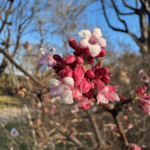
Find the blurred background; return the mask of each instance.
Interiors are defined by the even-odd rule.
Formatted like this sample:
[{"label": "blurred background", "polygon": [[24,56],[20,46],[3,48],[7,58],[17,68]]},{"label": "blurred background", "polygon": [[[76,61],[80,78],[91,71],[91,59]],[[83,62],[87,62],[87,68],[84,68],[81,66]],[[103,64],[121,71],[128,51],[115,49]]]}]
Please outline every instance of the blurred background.
[{"label": "blurred background", "polygon": [[[50,139],[46,144],[43,142],[46,137],[44,127],[38,127],[33,131],[34,121],[37,126],[37,120],[44,118],[41,113],[46,108],[50,114],[45,117],[51,118],[51,124],[58,122],[57,126],[63,126],[64,132],[71,131],[68,128],[73,125],[67,125],[76,117],[78,124],[74,123],[73,128],[76,128],[77,136],[82,143],[87,145],[96,149],[97,144],[90,123],[87,125],[85,120],[86,112],[80,109],[80,113],[71,114],[70,110],[74,106],[65,106],[56,102],[46,104],[45,99],[51,100],[49,90],[36,85],[32,77],[45,86],[49,87],[49,81],[55,74],[51,68],[48,68],[45,74],[41,76],[40,69],[36,62],[40,59],[40,47],[48,50],[52,48],[56,49],[55,53],[64,56],[69,54],[73,54],[73,50],[68,46],[68,38],[74,38],[78,42],[80,39],[78,32],[87,29],[91,31],[95,28],[100,28],[102,32],[102,37],[106,39],[107,43],[106,49],[106,55],[103,59],[103,66],[107,67],[112,74],[110,78],[110,85],[115,85],[118,89],[117,94],[132,98],[135,90],[139,86],[147,86],[147,93],[150,93],[150,82],[140,78],[139,72],[142,68],[146,73],[150,77],[150,1],[146,0],[31,0],[0,0],[0,121],[1,125],[0,132],[0,150],[14,149],[27,150],[33,149],[33,144],[37,149],[46,150],[51,149],[51,140],[55,141],[56,149],[71,149],[73,147],[69,142],[65,143],[63,136],[55,134],[53,126],[45,125],[45,129],[49,131],[48,135]],[[142,149],[150,147],[150,135],[148,131],[150,130],[150,122],[149,118],[139,106],[136,101],[131,103],[132,111],[126,110],[120,114],[123,118],[124,114],[130,116],[128,121],[132,124],[133,128],[125,130],[130,142],[138,144]],[[118,137],[114,135],[110,129],[114,122],[109,113],[105,111],[99,106],[93,114],[97,122],[100,131],[104,134],[103,138],[109,146],[106,148],[112,150],[121,150],[121,144],[118,139]],[[16,140],[9,136],[12,127],[16,127],[20,134]],[[55,103],[56,109],[55,113],[52,111]],[[35,134],[37,138],[38,145],[35,144]],[[126,122],[123,120],[125,127]],[[82,118],[82,121],[77,120]],[[89,133],[84,134],[85,131]],[[29,77],[26,73],[30,75]]]}]

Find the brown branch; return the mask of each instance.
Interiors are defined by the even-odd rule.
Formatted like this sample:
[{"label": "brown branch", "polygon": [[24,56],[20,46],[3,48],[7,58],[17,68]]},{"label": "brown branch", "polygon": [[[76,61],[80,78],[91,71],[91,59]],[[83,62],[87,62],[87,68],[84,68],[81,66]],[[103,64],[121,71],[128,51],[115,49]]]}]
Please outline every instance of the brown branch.
[{"label": "brown branch", "polygon": [[123,110],[122,109],[122,107],[123,105],[128,103],[131,102],[131,99],[126,99],[128,100],[117,102],[119,103],[113,104],[105,104],[101,103],[98,105],[102,105],[107,111],[111,113],[116,123],[122,139],[124,140],[124,145],[127,149],[129,145],[129,143],[127,139],[126,134],[123,129],[122,124],[118,115],[119,111]]},{"label": "brown branch", "polygon": [[75,137],[71,138],[69,138],[71,137],[62,131],[61,130],[59,127],[58,128],[56,124],[52,124],[52,123],[48,121],[44,121],[54,128],[61,134],[66,137],[66,140],[70,141],[76,145],[78,147],[79,147],[80,150],[91,150],[89,148],[85,147],[83,147],[82,143],[76,138]]},{"label": "brown branch", "polygon": [[102,147],[100,148],[104,149],[106,148],[106,144],[102,137],[96,122],[93,118],[91,113],[88,109],[87,112],[90,122],[91,122],[94,129],[95,133],[98,143],[98,148]]},{"label": "brown branch", "polygon": [[8,14],[9,16],[12,6],[12,5],[14,1],[15,0],[11,0],[11,2],[7,11],[5,19],[2,24],[2,25],[0,29],[0,33],[1,33],[5,25],[6,23],[7,25]]},{"label": "brown branch", "polygon": [[0,53],[4,54],[4,55],[11,63],[15,65],[15,67],[19,69],[21,71],[26,75],[30,77],[31,81],[32,80],[37,84],[43,87],[44,88],[48,88],[49,90],[49,87],[46,87],[39,82],[38,80],[34,79],[34,77],[33,77],[26,71],[13,60],[9,54],[2,49],[0,47]]}]

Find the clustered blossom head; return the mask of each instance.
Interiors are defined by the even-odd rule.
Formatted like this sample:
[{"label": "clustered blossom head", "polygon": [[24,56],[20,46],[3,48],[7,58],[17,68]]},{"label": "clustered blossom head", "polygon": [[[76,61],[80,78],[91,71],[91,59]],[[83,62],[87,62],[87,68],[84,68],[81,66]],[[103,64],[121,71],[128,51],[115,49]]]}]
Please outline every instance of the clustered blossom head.
[{"label": "clustered blossom head", "polygon": [[147,90],[147,87],[142,86],[144,87],[140,86],[136,89],[136,92],[139,98],[139,103],[140,101],[141,106],[148,115],[150,115],[150,94],[143,93]]},{"label": "clustered blossom head", "polygon": [[139,74],[141,81],[146,82],[144,83],[149,83],[150,81],[150,76],[149,78],[147,74],[142,68],[139,72]]},{"label": "clustered blossom head", "polygon": [[47,62],[52,62],[48,64],[54,69],[56,74],[61,78],[61,81],[55,79],[51,79],[50,84],[50,92],[53,100],[60,98],[60,103],[71,104],[76,100],[78,104],[79,109],[88,109],[93,98],[94,91],[98,91],[97,98],[97,104],[102,103],[109,103],[109,101],[118,101],[120,100],[118,96],[115,92],[117,91],[117,87],[113,86],[107,85],[110,81],[110,77],[111,73],[110,73],[108,68],[95,65],[88,68],[87,65],[93,63],[96,58],[105,56],[106,52],[104,48],[106,45],[105,39],[101,38],[102,34],[100,29],[96,28],[91,32],[88,30],[82,30],[79,34],[82,38],[77,44],[76,40],[72,38],[69,39],[69,45],[74,51],[74,55],[68,55],[63,58],[57,54],[53,55],[54,51],[50,53],[50,57],[48,57],[46,51],[42,49],[41,55],[41,60],[38,61],[39,66],[42,66],[43,64],[47,64]]}]

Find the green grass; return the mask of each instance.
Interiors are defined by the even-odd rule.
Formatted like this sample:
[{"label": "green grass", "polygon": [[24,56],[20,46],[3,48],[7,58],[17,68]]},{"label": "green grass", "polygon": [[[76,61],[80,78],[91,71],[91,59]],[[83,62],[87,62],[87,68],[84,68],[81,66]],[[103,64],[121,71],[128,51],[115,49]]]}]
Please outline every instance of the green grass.
[{"label": "green grass", "polygon": [[15,97],[5,96],[0,96],[0,109],[11,107],[15,107],[14,106],[19,104],[20,103],[19,99]]}]

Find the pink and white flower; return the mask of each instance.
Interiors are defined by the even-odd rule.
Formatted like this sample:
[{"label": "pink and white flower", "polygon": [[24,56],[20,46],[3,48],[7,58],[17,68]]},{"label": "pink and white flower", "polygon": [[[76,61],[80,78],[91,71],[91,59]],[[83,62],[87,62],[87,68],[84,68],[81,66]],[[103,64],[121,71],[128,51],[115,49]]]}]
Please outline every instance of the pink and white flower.
[{"label": "pink and white flower", "polygon": [[73,108],[72,110],[71,108],[71,113],[77,113],[79,111],[79,107],[78,104],[75,104]]},{"label": "pink and white flower", "polygon": [[101,38],[102,34],[101,35],[101,30],[99,28],[95,28],[91,33],[89,30],[83,30],[78,33],[82,38],[79,42],[78,44],[80,48],[89,48],[89,53],[90,53],[92,57],[94,57],[98,56],[101,51],[101,47],[105,47],[106,45],[106,40],[103,38]]},{"label": "pink and white flower", "polygon": [[104,88],[102,86],[101,91],[100,89],[97,97],[97,104],[101,103],[100,102],[104,103],[108,103],[110,101],[114,102],[115,101],[119,101],[120,99],[116,93],[115,92],[117,91],[117,87],[115,86],[106,85]]},{"label": "pink and white flower", "polygon": [[10,132],[11,136],[15,137],[19,135],[19,132],[15,129],[17,128],[12,128],[12,130]]},{"label": "pink and white flower", "polygon": [[56,63],[57,62],[53,59],[53,55],[55,51],[55,49],[54,48],[49,50],[48,53],[45,49],[41,48],[40,50],[41,52],[40,56],[41,58],[42,59],[38,60],[38,65],[41,66],[41,74],[43,74],[46,70],[46,66],[49,67],[51,67],[55,65]]},{"label": "pink and white flower", "polygon": [[72,77],[66,77],[64,78],[60,81],[55,79],[51,79],[50,82],[50,92],[52,97],[60,97],[60,103],[71,104],[73,103],[72,89],[74,86],[74,81]]}]

